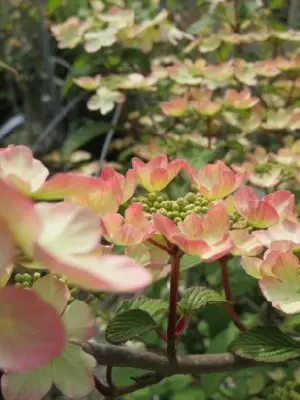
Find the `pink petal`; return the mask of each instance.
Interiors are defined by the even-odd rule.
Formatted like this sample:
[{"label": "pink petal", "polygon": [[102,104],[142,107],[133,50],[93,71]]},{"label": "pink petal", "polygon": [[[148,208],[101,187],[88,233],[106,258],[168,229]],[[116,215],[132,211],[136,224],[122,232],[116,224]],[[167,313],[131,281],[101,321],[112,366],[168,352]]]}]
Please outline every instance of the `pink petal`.
[{"label": "pink petal", "polygon": [[65,332],[58,313],[53,307],[41,299],[36,293],[20,288],[12,286],[8,286],[0,290],[0,368],[11,371],[22,371],[36,368],[52,360],[62,351],[65,344]]},{"label": "pink petal", "polygon": [[131,225],[127,225],[122,227],[121,227],[114,238],[114,243],[117,244],[126,246],[131,245],[136,245],[142,242],[144,238],[144,237],[143,233]]},{"label": "pink petal", "polygon": [[42,299],[54,307],[61,316],[66,307],[70,294],[69,290],[66,284],[55,278],[49,274],[41,278],[36,281],[32,287],[32,290],[38,294]]},{"label": "pink petal", "polygon": [[201,238],[208,242],[210,245],[219,241],[226,235],[228,234],[230,224],[230,220],[229,215],[224,204],[220,203],[211,208],[203,218],[203,233]]},{"label": "pink petal", "polygon": [[251,188],[246,186],[242,186],[241,188],[237,190],[234,194],[234,196],[236,207],[241,214],[246,213],[249,207],[249,203],[252,202],[258,201],[259,199],[255,191]]},{"label": "pink petal", "polygon": [[178,223],[178,228],[180,232],[187,236],[191,239],[196,238],[194,239],[199,239],[201,236],[203,232],[203,217],[202,217],[197,214],[193,212],[186,217],[183,222]]},{"label": "pink petal", "polygon": [[265,201],[249,201],[247,210],[239,210],[239,213],[247,220],[249,224],[257,228],[267,228],[271,226],[276,224],[279,220],[279,216],[275,209],[271,205]]},{"label": "pink petal", "polygon": [[164,168],[157,168],[152,171],[151,172],[150,176],[151,190],[155,191],[159,191],[165,188],[169,182],[169,177],[168,170]]},{"label": "pink petal", "polygon": [[279,253],[275,264],[272,269],[272,271],[276,277],[283,281],[288,281],[292,283],[293,282],[297,281],[299,277],[299,261],[297,256],[290,252],[282,252],[284,253]]},{"label": "pink petal", "polygon": [[112,213],[106,213],[105,215],[101,217],[101,224],[103,231],[103,236],[109,241],[114,238],[115,235],[122,225],[124,218],[120,214]]},{"label": "pink petal", "polygon": [[172,241],[172,238],[174,234],[178,233],[178,229],[176,225],[172,220],[167,217],[165,217],[160,214],[153,214],[152,217],[156,228],[158,232],[164,235],[168,240]]},{"label": "pink petal", "polygon": [[183,236],[175,235],[173,238],[172,242],[175,244],[182,250],[186,253],[192,255],[196,255],[200,257],[201,258],[205,253],[209,252],[211,248],[210,247],[204,240],[188,239],[187,238]]},{"label": "pink petal", "polygon": [[277,191],[268,195],[263,198],[264,201],[266,201],[274,207],[280,217],[280,220],[283,220],[294,212],[295,202],[294,195],[288,191],[283,190],[281,191]]},{"label": "pink petal", "polygon": [[250,235],[248,229],[238,229],[240,230],[235,230],[230,233],[232,239],[234,244],[234,248],[232,250],[232,254],[237,255],[254,256],[258,254],[263,250],[263,246],[257,238],[252,232]]},{"label": "pink petal", "polygon": [[223,257],[229,253],[233,245],[232,239],[228,234],[223,240],[216,244],[212,245],[211,244],[210,250],[204,253],[203,252],[202,259],[203,259],[207,261],[213,261],[219,259]]},{"label": "pink petal", "polygon": [[13,262],[15,248],[13,239],[10,232],[7,227],[7,226],[4,221],[0,219],[0,275],[5,272],[6,268]]},{"label": "pink petal", "polygon": [[33,250],[33,244],[39,234],[40,226],[40,221],[34,209],[34,204],[31,200],[9,185],[4,180],[0,179],[0,216],[6,223],[8,228],[12,234],[16,243],[22,247],[22,249],[32,255]]}]

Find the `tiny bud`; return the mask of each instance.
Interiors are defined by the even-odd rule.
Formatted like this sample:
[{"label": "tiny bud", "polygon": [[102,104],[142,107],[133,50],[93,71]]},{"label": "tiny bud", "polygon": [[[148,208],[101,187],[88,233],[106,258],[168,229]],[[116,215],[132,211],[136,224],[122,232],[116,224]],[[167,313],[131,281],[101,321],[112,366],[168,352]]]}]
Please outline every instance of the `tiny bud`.
[{"label": "tiny bud", "polygon": [[15,275],[15,282],[18,282],[19,283],[23,281],[23,279],[22,274],[18,273]]},{"label": "tiny bud", "polygon": [[148,212],[150,211],[150,208],[148,204],[143,204],[142,209],[143,211]]},{"label": "tiny bud", "polygon": [[156,200],[156,201],[160,203],[165,200],[163,196],[158,196]]},{"label": "tiny bud", "polygon": [[177,211],[173,211],[171,212],[172,214],[172,218],[176,218],[179,217],[179,212]]},{"label": "tiny bud", "polygon": [[184,207],[184,211],[194,210],[192,209],[194,209],[194,205],[192,204],[188,204],[188,205]]},{"label": "tiny bud", "polygon": [[184,212],[181,212],[179,215],[181,219],[182,217],[183,221],[186,217],[188,215]]},{"label": "tiny bud", "polygon": [[151,193],[148,193],[148,198],[151,200],[155,200],[157,197],[157,193],[153,192],[149,192]]},{"label": "tiny bud", "polygon": [[23,287],[22,286],[21,282],[17,282],[16,281],[15,286],[19,287]]},{"label": "tiny bud", "polygon": [[198,213],[198,214],[202,213],[202,208],[199,206],[198,206],[194,208],[194,212]]},{"label": "tiny bud", "polygon": [[183,221],[182,220],[180,217],[176,217],[174,220],[175,223],[177,224]]},{"label": "tiny bud", "polygon": [[166,216],[167,216],[167,212],[164,208],[160,208],[158,211],[161,215]]},{"label": "tiny bud", "polygon": [[180,211],[180,206],[178,204],[174,203],[172,209],[174,211]]},{"label": "tiny bud", "polygon": [[157,201],[155,201],[153,205],[154,208],[159,209],[161,207],[161,203]]},{"label": "tiny bud", "polygon": [[203,213],[204,213],[208,212],[209,208],[206,206],[202,206],[202,208],[201,208]]},{"label": "tiny bud", "polygon": [[156,213],[157,211],[158,210],[154,207],[151,207],[150,210],[151,213]]},{"label": "tiny bud", "polygon": [[165,208],[169,210],[172,210],[173,204],[173,202],[171,201],[166,201],[166,205]]},{"label": "tiny bud", "polygon": [[185,200],[189,202],[190,203],[192,203],[196,201],[196,195],[193,193],[189,193],[185,196]]},{"label": "tiny bud", "polygon": [[22,283],[22,287],[24,288],[28,288],[32,285],[27,281],[26,281]]},{"label": "tiny bud", "polygon": [[23,280],[23,282],[31,282],[32,280],[32,276],[30,274],[26,273],[24,273],[22,278]]},{"label": "tiny bud", "polygon": [[169,218],[173,218],[173,212],[172,211],[168,211],[167,214],[168,219]]}]

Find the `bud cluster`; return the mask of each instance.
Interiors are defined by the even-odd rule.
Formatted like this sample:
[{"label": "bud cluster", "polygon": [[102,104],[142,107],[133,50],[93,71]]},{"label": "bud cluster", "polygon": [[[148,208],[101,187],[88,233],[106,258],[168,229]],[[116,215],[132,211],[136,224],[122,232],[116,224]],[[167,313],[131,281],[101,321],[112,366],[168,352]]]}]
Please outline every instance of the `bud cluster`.
[{"label": "bud cluster", "polygon": [[273,388],[272,392],[268,394],[267,400],[296,400],[300,399],[300,383],[295,380],[292,380],[288,381],[284,384],[277,385]]},{"label": "bud cluster", "polygon": [[31,288],[34,283],[39,279],[41,278],[41,274],[38,272],[34,272],[32,276],[28,273],[17,273],[14,278],[15,284],[15,286],[17,286],[25,288]]},{"label": "bud cluster", "polygon": [[199,193],[196,194],[191,192],[186,195],[175,200],[170,200],[166,194],[151,192],[144,197],[141,196],[133,199],[133,201],[140,201],[143,205],[143,211],[151,213],[158,213],[171,219],[176,223],[182,222],[188,215],[194,212],[200,215],[206,214],[209,208],[208,206],[209,202]]}]

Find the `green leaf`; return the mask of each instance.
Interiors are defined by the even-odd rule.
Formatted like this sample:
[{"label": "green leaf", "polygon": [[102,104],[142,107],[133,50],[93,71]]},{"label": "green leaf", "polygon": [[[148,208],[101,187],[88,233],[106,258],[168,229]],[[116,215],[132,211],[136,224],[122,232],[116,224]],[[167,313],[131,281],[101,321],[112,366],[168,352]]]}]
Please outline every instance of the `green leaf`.
[{"label": "green leaf", "polygon": [[140,298],[134,298],[136,299],[126,301],[120,306],[117,312],[117,314],[130,310],[137,309],[144,311],[145,311],[153,318],[160,314],[164,313],[168,308],[168,303],[164,300],[160,299]]},{"label": "green leaf", "polygon": [[61,0],[47,0],[47,12],[49,16],[52,12],[53,12],[58,8],[62,6],[63,5],[63,1]]},{"label": "green leaf", "polygon": [[188,28],[187,32],[191,34],[198,34],[200,30],[204,27],[207,27],[212,26],[213,22],[214,24],[214,18],[213,20],[212,16],[206,15],[208,16],[205,16],[195,22]]},{"label": "green leaf", "polygon": [[100,135],[102,135],[108,132],[111,126],[109,123],[101,122],[90,122],[83,126],[82,126],[70,134],[67,138],[63,145],[62,149],[62,153],[63,157],[69,156],[73,151],[79,148],[88,142],[92,139]]},{"label": "green leaf", "polygon": [[11,67],[3,61],[1,59],[0,61],[0,70],[4,69],[9,71],[13,73],[17,76],[18,76],[18,72],[13,68]]},{"label": "green leaf", "polygon": [[201,264],[201,261],[199,257],[198,256],[184,255],[181,260],[180,269],[181,272],[189,269],[193,267],[197,266]]},{"label": "green leaf", "polygon": [[106,330],[105,336],[107,341],[116,344],[120,344],[139,336],[143,335],[156,328],[157,324],[148,312],[137,309],[133,309],[116,315],[109,323]]},{"label": "green leaf", "polygon": [[191,313],[204,307],[211,304],[218,303],[223,303],[227,301],[224,298],[216,292],[208,288],[200,286],[196,286],[190,288],[185,291],[181,300],[179,304],[180,309],[185,313]]},{"label": "green leaf", "polygon": [[229,351],[241,357],[264,362],[282,362],[300,357],[300,343],[285,335],[275,326],[265,326],[263,327],[256,327],[241,335],[233,342],[229,348]]}]

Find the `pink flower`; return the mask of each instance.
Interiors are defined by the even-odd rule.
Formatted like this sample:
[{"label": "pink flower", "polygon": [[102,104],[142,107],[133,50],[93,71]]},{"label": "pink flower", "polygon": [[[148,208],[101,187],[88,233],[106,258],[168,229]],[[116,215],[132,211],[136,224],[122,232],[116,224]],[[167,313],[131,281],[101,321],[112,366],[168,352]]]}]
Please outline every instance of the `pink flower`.
[{"label": "pink flower", "polygon": [[50,275],[46,275],[35,283],[32,288],[32,291],[38,293],[41,298],[50,306],[55,309],[64,324],[67,338],[61,351],[47,364],[28,372],[6,372],[2,378],[1,383],[2,390],[7,400],[15,399],[24,400],[32,399],[41,400],[51,388],[53,384],[66,396],[70,398],[77,398],[88,395],[94,389],[94,382],[92,369],[96,366],[96,361],[92,356],[84,352],[80,346],[81,343],[93,337],[95,321],[91,309],[86,303],[76,300],[67,306],[67,302],[70,295],[68,288],[65,284]]},{"label": "pink flower", "polygon": [[179,117],[183,116],[185,112],[187,107],[187,103],[185,98],[177,97],[173,97],[167,101],[160,103],[160,105],[164,114],[170,116],[175,117]]},{"label": "pink flower", "polygon": [[154,214],[153,218],[157,231],[162,234],[172,243],[176,245],[189,255],[196,255],[205,260],[216,260],[229,253],[232,246],[232,241],[229,234],[229,216],[223,204],[218,204],[209,210],[206,215],[202,217],[195,213],[188,215],[183,222],[176,224],[170,219],[159,214]]},{"label": "pink flower", "polygon": [[101,290],[122,292],[138,290],[151,283],[151,275],[145,270],[137,265],[128,257],[114,255],[102,255],[102,250],[100,244],[101,234],[100,221],[92,211],[75,204],[63,202],[57,203],[34,203],[5,182],[0,180],[1,195],[0,200],[0,220],[4,228],[3,233],[5,239],[4,243],[9,246],[1,261],[1,268],[7,268],[7,263],[11,263],[14,257],[14,250],[17,245],[29,258],[51,271],[67,277],[70,281],[82,288],[97,291]]},{"label": "pink flower", "polygon": [[132,166],[136,173],[137,181],[140,184],[147,190],[151,192],[154,191],[159,191],[165,188],[177,175],[181,169],[186,163],[184,160],[177,159],[170,162],[168,162],[167,156],[163,155],[159,155],[150,160],[147,164],[135,157],[132,160]]},{"label": "pink flower", "polygon": [[91,177],[84,175],[73,173],[59,173],[53,176],[35,195],[36,198],[45,200],[66,199],[71,202],[85,206],[91,209],[100,215],[110,212],[116,212],[121,204],[129,199],[132,195],[135,189],[136,184],[135,177],[135,171],[129,170],[125,177],[117,172],[112,167],[104,167],[99,177]]},{"label": "pink flower", "polygon": [[270,248],[274,243],[279,242],[286,241],[290,243],[291,247],[295,249],[300,248],[300,223],[295,219],[291,218],[283,221],[271,227],[266,230],[259,230],[252,233],[260,243],[264,246]]},{"label": "pink flower", "polygon": [[231,238],[234,244],[234,246],[231,251],[232,254],[237,255],[254,256],[260,253],[264,247],[262,243],[258,240],[253,232],[249,233],[248,229],[237,229],[230,232]]},{"label": "pink flower", "polygon": [[197,189],[203,196],[209,200],[221,199],[227,196],[231,193],[235,191],[243,182],[246,178],[247,174],[244,172],[239,173],[235,173],[221,161],[218,161],[214,164],[208,164],[202,168],[198,171],[193,167],[187,164],[186,170],[190,177],[191,181]]},{"label": "pink flower", "polygon": [[291,215],[294,209],[294,196],[288,191],[283,190],[275,192],[265,196],[260,200],[255,191],[249,187],[243,186],[234,194],[235,206],[239,214],[246,219],[251,226],[258,228],[267,228],[278,223],[279,221],[284,219],[288,216]]},{"label": "pink flower", "polygon": [[105,239],[112,243],[120,245],[129,246],[136,245],[148,239],[155,231],[155,227],[153,221],[150,221],[146,215],[142,210],[142,203],[133,203],[125,210],[125,218],[119,214],[112,213],[108,213],[101,218],[101,222]]},{"label": "pink flower", "polygon": [[42,300],[36,293],[20,288],[12,286],[8,286],[0,290],[0,322],[1,326],[0,335],[0,367],[5,370],[12,371],[24,371],[37,368],[55,358],[62,350],[65,344],[65,331],[58,314],[54,308]]},{"label": "pink flower", "polygon": [[28,147],[20,145],[18,146],[11,145],[6,148],[0,149],[0,178],[4,179],[12,185],[16,187],[25,194],[30,194],[38,190],[44,183],[49,173],[48,169],[38,160],[33,157],[32,152]]},{"label": "pink flower", "polygon": [[300,282],[299,272],[300,270],[299,259],[289,251],[285,252],[272,251],[267,253],[264,260],[254,257],[242,257],[242,265],[247,273],[258,279],[260,287],[267,300],[271,302],[274,307],[286,313],[291,314],[298,313],[300,310],[300,290],[299,292]]}]

